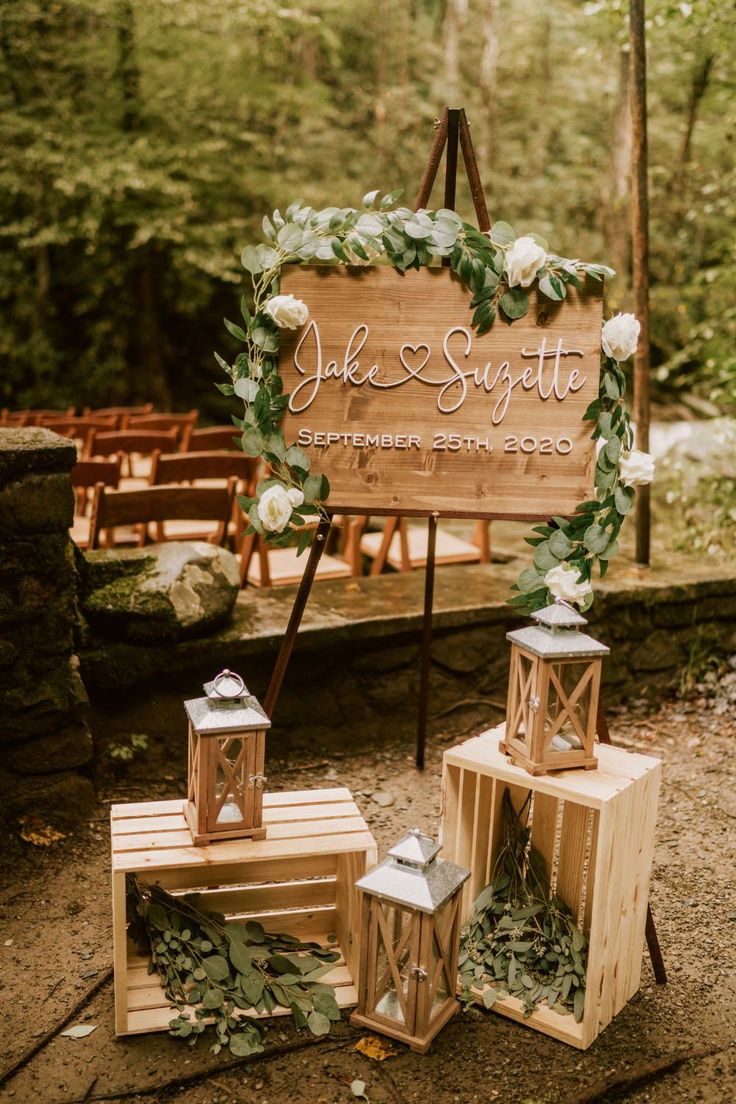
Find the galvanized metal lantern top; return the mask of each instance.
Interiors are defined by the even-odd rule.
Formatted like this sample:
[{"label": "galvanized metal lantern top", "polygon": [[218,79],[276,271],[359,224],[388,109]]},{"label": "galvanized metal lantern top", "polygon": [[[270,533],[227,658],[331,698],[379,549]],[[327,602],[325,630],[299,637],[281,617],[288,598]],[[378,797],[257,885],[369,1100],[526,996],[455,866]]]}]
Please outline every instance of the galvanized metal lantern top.
[{"label": "galvanized metal lantern top", "polygon": [[437,911],[464,883],[470,875],[469,871],[451,862],[437,858],[441,846],[417,828],[409,831],[390,851],[386,859],[356,882],[358,888],[383,900],[431,914]]},{"label": "galvanized metal lantern top", "polygon": [[591,637],[578,631],[579,627],[588,623],[580,613],[567,603],[558,599],[555,603],[531,614],[537,624],[512,631],[507,634],[507,640],[544,659],[590,658],[609,654],[609,647]]},{"label": "galvanized metal lantern top", "polygon": [[241,676],[225,668],[215,679],[204,684],[203,689],[206,696],[186,701],[184,706],[193,728],[200,735],[243,732],[270,728],[271,722],[255,696],[250,694]]}]

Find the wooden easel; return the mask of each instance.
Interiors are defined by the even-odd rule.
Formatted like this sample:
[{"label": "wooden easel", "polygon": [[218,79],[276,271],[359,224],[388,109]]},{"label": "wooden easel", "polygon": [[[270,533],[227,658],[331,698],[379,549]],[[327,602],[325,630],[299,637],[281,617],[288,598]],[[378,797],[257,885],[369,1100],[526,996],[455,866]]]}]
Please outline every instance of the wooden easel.
[{"label": "wooden easel", "polygon": [[[480,232],[490,231],[491,225],[465,111],[445,107],[437,124],[433,142],[414,206],[415,210],[427,207],[443,154],[446,147],[444,208],[455,210],[456,198],[458,151],[462,154]],[[304,573],[301,579],[264,702],[265,713],[272,717],[320,559],[324,550],[331,526],[331,516],[320,520],[310,550]],[[421,654],[420,681],[415,761],[418,770],[424,770],[428,703],[436,541],[438,512],[428,514],[428,535]],[[647,915],[646,939],[657,984],[666,984],[667,977],[650,906]],[[605,743],[611,743],[609,730],[603,711],[599,708],[597,726],[598,738]],[[443,258],[442,264],[449,267],[449,258]]]},{"label": "wooden easel", "polygon": [[[456,200],[458,153],[462,153],[479,229],[483,232],[488,231],[491,225],[465,111],[445,107],[437,123],[434,138],[414,206],[415,210],[427,207],[443,155],[446,148],[444,199],[444,208],[455,210]],[[331,525],[331,520],[323,519],[318,526],[275,666],[264,704],[267,714],[272,717],[302,617]],[[437,526],[438,512],[428,514],[427,562],[426,566],[417,731],[415,762],[418,770],[424,769],[429,688],[430,658]],[[386,540],[390,540],[398,525],[398,517],[388,516]],[[449,266],[449,258],[443,258],[443,266]]]}]

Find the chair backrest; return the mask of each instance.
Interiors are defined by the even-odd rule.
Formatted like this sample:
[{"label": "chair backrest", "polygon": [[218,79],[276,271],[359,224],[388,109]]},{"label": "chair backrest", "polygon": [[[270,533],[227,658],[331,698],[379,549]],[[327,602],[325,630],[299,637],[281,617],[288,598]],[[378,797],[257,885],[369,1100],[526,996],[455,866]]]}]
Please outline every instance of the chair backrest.
[{"label": "chair backrest", "polygon": [[106,459],[99,458],[79,460],[72,469],[70,476],[72,486],[76,489],[84,489],[94,487],[99,483],[103,483],[107,488],[117,488],[120,477],[122,454],[118,453]]},{"label": "chair backrest", "polygon": [[220,451],[198,452],[166,454],[155,452],[152,457],[150,481],[151,485],[167,483],[192,482],[201,479],[220,479],[224,480],[235,477],[249,488],[258,471],[259,461],[242,453],[236,454]]},{"label": "chair backrest", "polygon": [[91,430],[86,451],[88,456],[105,456],[117,452],[149,454],[158,449],[165,452],[175,450],[180,432],[176,427],[165,431],[131,431],[123,430],[107,432]]},{"label": "chair backrest", "polygon": [[217,543],[224,544],[227,538],[228,523],[231,516],[237,479],[231,477],[225,487],[201,488],[167,484],[130,491],[106,489],[103,483],[98,483],[95,488],[90,525],[89,549],[98,548],[100,531],[120,525],[128,526],[177,520],[216,521],[221,523],[216,536]]},{"label": "chair backrest", "polygon": [[192,410],[187,413],[154,413],[139,415],[128,415],[122,419],[121,428],[132,430],[168,430],[175,427],[181,431],[186,427],[194,427],[199,414],[198,410]]},{"label": "chair backrest", "polygon": [[22,411],[18,411],[15,416],[26,416],[27,420],[24,424],[32,426],[38,426],[43,424],[45,419],[52,418],[70,418],[74,416],[75,410],[74,406],[69,406],[68,408],[59,410],[45,409],[30,409]]},{"label": "chair backrest", "polygon": [[110,417],[114,418],[114,428],[121,428],[123,419],[132,416],[149,414],[153,412],[154,407],[152,402],[136,406],[113,406],[94,409],[88,406],[83,409],[83,416],[100,417]]},{"label": "chair backrest", "polygon": [[54,431],[63,436],[86,440],[90,430],[113,431],[116,427],[114,417],[86,417],[82,416],[69,418],[49,417],[41,418],[36,424]]},{"label": "chair backrest", "polygon": [[0,412],[0,427],[13,428],[20,428],[30,424],[30,413],[27,411],[11,411],[7,408],[3,408]]},{"label": "chair backrest", "polygon": [[213,427],[185,429],[181,446],[182,452],[207,452],[215,450],[240,451],[239,442],[240,433],[234,425]]}]

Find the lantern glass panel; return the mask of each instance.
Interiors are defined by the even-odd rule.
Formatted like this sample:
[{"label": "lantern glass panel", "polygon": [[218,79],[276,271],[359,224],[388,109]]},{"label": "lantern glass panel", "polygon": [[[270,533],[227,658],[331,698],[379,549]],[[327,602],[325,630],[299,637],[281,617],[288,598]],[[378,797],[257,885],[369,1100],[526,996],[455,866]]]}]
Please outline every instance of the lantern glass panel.
[{"label": "lantern glass panel", "polygon": [[534,722],[534,715],[531,711],[531,701],[535,692],[535,686],[537,667],[537,661],[522,653],[518,653],[518,664],[517,668],[518,682],[518,698],[520,715],[516,734],[522,739],[532,730]]},{"label": "lantern glass panel", "polygon": [[439,908],[433,919],[432,939],[428,961],[428,983],[430,987],[430,998],[429,1017],[430,1021],[445,1008],[448,999],[455,999],[448,984],[447,973],[454,958],[453,953],[454,949],[451,945],[452,930],[456,900],[454,896]]},{"label": "lantern glass panel", "polygon": [[589,661],[551,663],[544,726],[544,748],[553,752],[580,751],[584,745],[588,724],[588,718],[591,706],[592,666]]},{"label": "lantern glass panel", "polygon": [[219,809],[216,821],[218,825],[242,821],[246,814],[245,806],[248,781],[248,765],[244,738],[223,737],[219,739],[216,765],[215,794]]},{"label": "lantern glass panel", "polygon": [[414,1030],[409,1015],[411,972],[416,915],[389,903],[374,900],[373,906],[376,910],[377,942],[375,1000],[374,1011],[379,1015]]}]

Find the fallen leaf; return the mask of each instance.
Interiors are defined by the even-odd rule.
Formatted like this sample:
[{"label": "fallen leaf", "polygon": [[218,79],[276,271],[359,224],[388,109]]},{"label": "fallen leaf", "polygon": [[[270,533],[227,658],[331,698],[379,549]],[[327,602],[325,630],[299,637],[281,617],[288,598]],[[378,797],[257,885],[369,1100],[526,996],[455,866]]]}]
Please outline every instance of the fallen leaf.
[{"label": "fallen leaf", "polygon": [[37,847],[48,847],[53,843],[66,838],[65,834],[50,826],[43,824],[37,820],[23,818],[20,822],[19,836],[22,840]]},{"label": "fallen leaf", "polygon": [[355,1079],[351,1084],[351,1089],[353,1096],[367,1100],[367,1096],[365,1095],[366,1083],[359,1079]]},{"label": "fallen leaf", "polygon": [[5,940],[3,945],[6,947],[10,947],[13,943],[13,939],[11,938],[6,940]]},{"label": "fallen leaf", "polygon": [[354,1049],[370,1059],[381,1062],[396,1055],[396,1051],[392,1044],[385,1039],[375,1035],[366,1035],[359,1040]]},{"label": "fallen leaf", "polygon": [[78,1024],[61,1032],[62,1037],[79,1038],[85,1038],[97,1029],[97,1025],[86,1025]]}]

